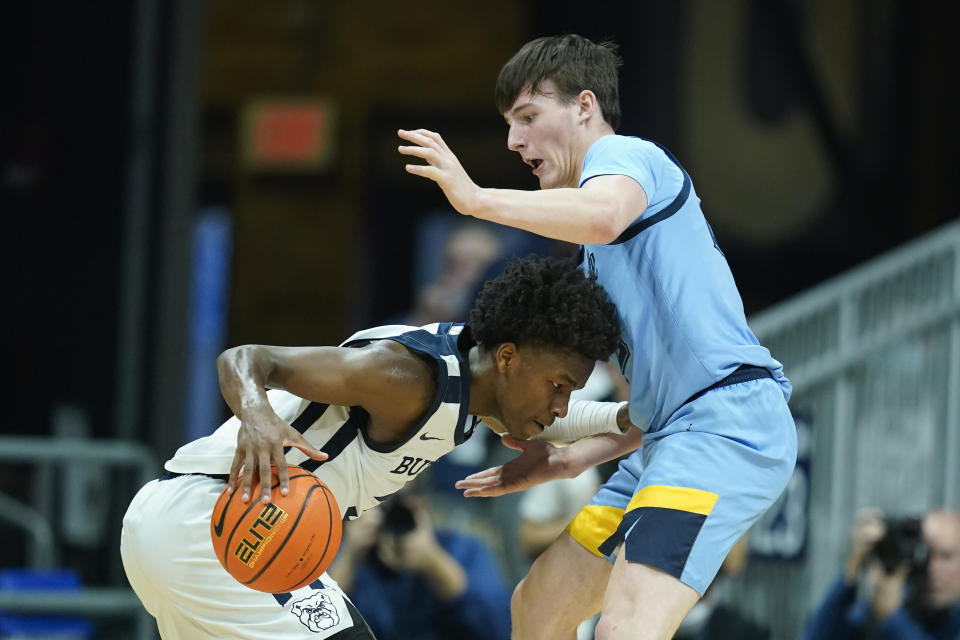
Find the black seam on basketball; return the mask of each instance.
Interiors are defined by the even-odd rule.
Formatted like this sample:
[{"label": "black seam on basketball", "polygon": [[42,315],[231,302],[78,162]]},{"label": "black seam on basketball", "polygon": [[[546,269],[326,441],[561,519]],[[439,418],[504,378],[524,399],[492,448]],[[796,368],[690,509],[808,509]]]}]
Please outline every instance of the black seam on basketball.
[{"label": "black seam on basketball", "polygon": [[[323,552],[318,562],[311,570],[310,575],[312,575],[324,560],[328,551],[332,537],[332,530],[334,521],[333,510],[330,498],[333,494],[325,484],[322,488],[324,489],[323,493],[328,509],[328,519],[331,524],[327,529],[328,535]],[[339,518],[339,513],[337,515]]]},{"label": "black seam on basketball", "polygon": [[300,509],[295,520],[290,526],[286,536],[278,547],[274,550],[273,554],[260,570],[260,571],[248,580],[242,583],[248,585],[256,581],[272,563],[280,552],[284,548],[290,537],[294,532],[297,525],[301,519],[312,494],[316,489],[321,488],[321,485],[313,485],[308,491],[300,505]]}]

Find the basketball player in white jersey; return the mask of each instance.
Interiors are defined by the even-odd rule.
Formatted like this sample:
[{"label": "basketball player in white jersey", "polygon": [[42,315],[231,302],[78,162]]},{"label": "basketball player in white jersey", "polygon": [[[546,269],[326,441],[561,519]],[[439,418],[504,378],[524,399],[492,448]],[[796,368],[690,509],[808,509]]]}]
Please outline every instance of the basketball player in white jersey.
[{"label": "basketball player in white jersey", "polygon": [[[215,500],[228,482],[246,500],[256,475],[269,476],[271,463],[277,466],[286,489],[288,462],[311,470],[332,489],[344,518],[353,518],[385,499],[471,435],[479,418],[499,432],[520,440],[569,427],[581,431],[586,421],[617,436],[631,430],[626,405],[607,404],[595,413],[564,422],[571,390],[583,387],[597,359],[606,359],[618,345],[619,326],[615,310],[602,287],[567,260],[532,257],[510,263],[504,273],[486,284],[466,324],[447,323],[416,327],[389,326],[359,332],[338,347],[287,348],[251,345],[228,350],[217,359],[222,393],[235,415],[211,435],[185,445],[165,465],[164,475],[140,489],[124,517],[121,551],[127,576],[146,609],[156,618],[162,638],[305,638],[368,639],[373,637],[359,613],[328,575],[293,593],[265,594],[243,586],[223,570],[213,552],[210,519]],[[259,499],[269,500],[269,487]]]}]

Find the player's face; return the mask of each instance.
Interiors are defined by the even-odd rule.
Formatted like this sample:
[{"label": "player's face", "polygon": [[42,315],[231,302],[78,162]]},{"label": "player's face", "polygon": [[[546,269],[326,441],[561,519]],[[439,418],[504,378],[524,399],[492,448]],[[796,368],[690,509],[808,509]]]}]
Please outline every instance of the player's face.
[{"label": "player's face", "polygon": [[583,158],[578,143],[577,128],[580,122],[578,105],[576,101],[564,102],[558,96],[553,81],[544,81],[535,95],[526,90],[519,95],[512,106],[504,115],[509,128],[508,137],[508,148],[519,153],[525,163],[532,167],[533,173],[539,180],[541,189],[577,187]]},{"label": "player's face", "polygon": [[570,394],[574,390],[583,387],[594,367],[594,361],[572,351],[534,345],[502,345],[497,355],[500,375],[497,391],[498,417],[510,435],[518,439],[526,439],[539,433],[555,419],[566,415]]}]

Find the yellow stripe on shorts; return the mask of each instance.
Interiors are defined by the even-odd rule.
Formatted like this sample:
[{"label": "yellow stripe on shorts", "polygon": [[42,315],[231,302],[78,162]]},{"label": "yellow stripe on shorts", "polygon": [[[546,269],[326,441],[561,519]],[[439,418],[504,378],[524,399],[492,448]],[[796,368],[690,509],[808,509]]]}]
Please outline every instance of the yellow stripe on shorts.
[{"label": "yellow stripe on shorts", "polygon": [[616,532],[624,514],[624,510],[615,507],[598,505],[588,505],[583,507],[565,529],[571,536],[575,540],[593,554],[601,557],[605,556],[597,549],[600,545]]},{"label": "yellow stripe on shorts", "polygon": [[718,494],[702,490],[690,488],[656,485],[651,485],[645,487],[634,495],[627,507],[626,512],[643,507],[668,508],[708,516],[712,510],[718,498]]}]

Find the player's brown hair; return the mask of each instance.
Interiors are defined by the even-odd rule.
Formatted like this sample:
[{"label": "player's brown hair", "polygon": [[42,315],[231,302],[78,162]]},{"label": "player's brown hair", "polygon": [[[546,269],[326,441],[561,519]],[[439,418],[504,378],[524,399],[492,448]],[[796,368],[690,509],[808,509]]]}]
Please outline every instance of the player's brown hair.
[{"label": "player's brown hair", "polygon": [[617,45],[611,42],[595,43],[575,33],[561,36],[542,37],[528,42],[500,69],[495,88],[495,100],[498,109],[502,115],[510,109],[522,91],[528,89],[535,94],[545,80],[552,81],[558,89],[560,101],[571,102],[582,90],[591,90],[596,95],[604,120],[615,130],[619,127],[621,116],[618,71],[623,62],[617,52]]}]

